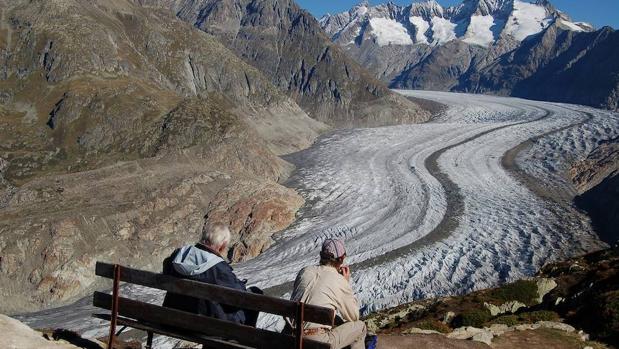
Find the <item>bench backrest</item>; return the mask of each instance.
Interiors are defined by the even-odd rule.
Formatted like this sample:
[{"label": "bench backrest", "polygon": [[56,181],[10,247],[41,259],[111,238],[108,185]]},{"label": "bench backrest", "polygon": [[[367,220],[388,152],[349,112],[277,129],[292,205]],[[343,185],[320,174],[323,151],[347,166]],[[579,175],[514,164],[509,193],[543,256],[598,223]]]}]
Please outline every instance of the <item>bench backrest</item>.
[{"label": "bench backrest", "polygon": [[[335,314],[332,309],[310,305],[305,305],[279,298],[245,292],[238,290],[141,270],[124,267],[119,267],[117,280],[129,283],[162,290],[178,294],[212,301],[231,306],[273,314],[295,319],[300,318],[304,321],[327,325],[333,325]],[[293,348],[299,344],[294,336],[255,328],[191,313],[125,298],[119,297],[116,309],[117,314],[140,321],[154,323],[213,336],[222,337],[259,348]],[[113,295],[95,292],[93,299],[94,306],[114,311]],[[107,278],[115,279],[115,265],[97,262],[96,267],[96,275]],[[302,338],[302,333],[298,333],[296,337],[301,337],[302,346],[307,349],[316,349],[329,348],[322,343]]]},{"label": "bench backrest", "polygon": [[[240,308],[264,312],[289,318],[296,318],[297,303],[289,300],[237,290],[186,279],[181,279],[173,276],[134,269],[123,266],[120,271],[120,281],[162,290],[178,294],[207,300]],[[305,304],[304,309],[304,321],[332,326],[335,318],[335,313],[333,309]],[[96,275],[110,279],[114,279],[114,265],[100,262],[96,262]]]}]

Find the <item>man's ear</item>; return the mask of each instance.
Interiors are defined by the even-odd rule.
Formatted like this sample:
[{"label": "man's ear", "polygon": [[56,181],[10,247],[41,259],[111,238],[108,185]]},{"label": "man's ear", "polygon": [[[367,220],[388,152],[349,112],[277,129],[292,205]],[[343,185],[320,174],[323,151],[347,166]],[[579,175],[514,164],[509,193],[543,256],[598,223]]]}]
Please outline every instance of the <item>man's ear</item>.
[{"label": "man's ear", "polygon": [[226,252],[228,246],[227,244],[223,244],[219,246],[218,251],[220,254],[224,254],[224,252]]}]

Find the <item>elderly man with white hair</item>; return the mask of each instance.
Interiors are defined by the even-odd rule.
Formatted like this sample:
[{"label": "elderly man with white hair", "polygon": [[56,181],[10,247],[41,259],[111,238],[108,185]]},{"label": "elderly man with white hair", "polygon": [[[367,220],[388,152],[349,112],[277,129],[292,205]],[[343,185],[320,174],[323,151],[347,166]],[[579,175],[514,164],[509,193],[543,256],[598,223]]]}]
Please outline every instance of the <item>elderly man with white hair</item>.
[{"label": "elderly man with white hair", "polygon": [[[163,261],[163,273],[173,276],[236,289],[244,291],[248,291],[246,287],[246,281],[239,280],[234,273],[232,268],[223,257],[227,251],[231,236],[228,226],[222,224],[204,225],[201,241],[194,245],[188,245],[174,251],[172,255]],[[253,311],[240,309],[210,301],[168,292],[164,300],[163,306],[247,325],[255,326],[257,321],[258,313]],[[263,293],[253,286],[249,291],[257,293]]]}]

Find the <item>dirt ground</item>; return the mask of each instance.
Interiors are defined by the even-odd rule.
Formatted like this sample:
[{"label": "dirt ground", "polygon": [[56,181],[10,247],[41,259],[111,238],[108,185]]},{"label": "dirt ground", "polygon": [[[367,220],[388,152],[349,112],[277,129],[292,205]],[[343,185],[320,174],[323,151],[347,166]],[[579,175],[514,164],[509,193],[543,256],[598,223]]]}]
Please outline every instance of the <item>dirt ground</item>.
[{"label": "dirt ground", "polygon": [[380,335],[378,342],[378,349],[427,349],[486,349],[490,347],[483,343],[466,340],[449,339],[441,335],[408,335],[404,336],[392,335]]},{"label": "dirt ground", "polygon": [[609,347],[593,342],[587,342],[581,341],[578,335],[550,329],[541,329],[530,331],[520,331],[508,332],[501,336],[494,339],[491,347],[483,343],[467,340],[450,339],[440,335],[380,335],[378,349],[490,349],[488,348],[500,349],[581,349],[587,346],[597,349],[604,349]]}]

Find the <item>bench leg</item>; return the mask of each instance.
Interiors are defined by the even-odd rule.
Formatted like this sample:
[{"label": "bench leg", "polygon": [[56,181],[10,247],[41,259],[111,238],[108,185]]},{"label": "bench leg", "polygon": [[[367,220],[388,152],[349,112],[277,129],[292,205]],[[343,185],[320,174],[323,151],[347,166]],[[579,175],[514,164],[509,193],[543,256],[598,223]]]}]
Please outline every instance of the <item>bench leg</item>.
[{"label": "bench leg", "polygon": [[295,318],[296,327],[295,332],[296,341],[295,345],[296,349],[303,349],[304,321],[304,303],[302,302],[298,302],[297,305],[296,320]]},{"label": "bench leg", "polygon": [[153,332],[149,331],[148,333],[147,331],[147,339],[146,348],[144,349],[152,349],[153,336]]},{"label": "bench leg", "polygon": [[111,314],[110,326],[110,330],[107,349],[113,349],[114,340],[116,333],[116,329],[118,313],[119,284],[120,282],[120,265],[114,265],[113,295],[113,300]]}]

